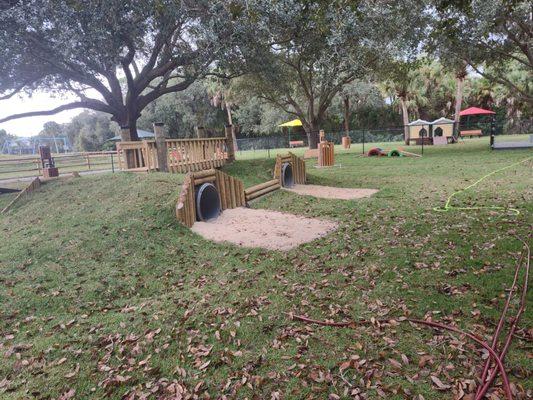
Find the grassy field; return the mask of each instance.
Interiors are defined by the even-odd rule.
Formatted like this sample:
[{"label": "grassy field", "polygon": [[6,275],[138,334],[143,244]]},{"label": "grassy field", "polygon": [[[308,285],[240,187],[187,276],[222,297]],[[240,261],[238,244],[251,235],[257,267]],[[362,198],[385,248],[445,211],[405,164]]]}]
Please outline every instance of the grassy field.
[{"label": "grassy field", "polygon": [[[326,237],[285,253],[217,244],[206,241],[176,223],[173,213],[182,175],[103,174],[47,183],[31,200],[25,200],[0,218],[0,345],[0,395],[1,399],[100,398],[182,398],[323,399],[329,398],[450,399],[459,384],[475,378],[482,354],[469,342],[458,336],[408,325],[343,329],[305,325],[290,319],[287,313],[305,314],[314,318],[335,320],[410,315],[455,323],[489,340],[503,303],[521,245],[513,235],[526,238],[532,227],[533,193],[532,160],[494,175],[455,199],[455,204],[508,206],[520,209],[520,215],[487,211],[437,213],[432,208],[443,205],[448,196],[489,172],[532,156],[532,151],[490,152],[485,140],[472,140],[460,145],[425,148],[423,158],[365,158],[339,151],[336,160],[343,168],[315,169],[313,160],[308,162],[308,180],[314,184],[381,189],[373,198],[351,201],[322,200],[280,191],[253,204],[254,208],[265,208],[339,221],[340,229]],[[532,390],[530,350],[532,314],[527,312],[506,362],[510,378],[519,391]],[[241,159],[224,170],[243,179],[247,186],[270,179],[274,159]]]}]

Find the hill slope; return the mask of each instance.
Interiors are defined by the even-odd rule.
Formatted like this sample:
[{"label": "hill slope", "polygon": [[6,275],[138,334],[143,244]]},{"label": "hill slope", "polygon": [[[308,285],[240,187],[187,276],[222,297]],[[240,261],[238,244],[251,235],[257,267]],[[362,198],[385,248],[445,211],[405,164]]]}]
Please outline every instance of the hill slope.
[{"label": "hill slope", "polygon": [[[511,282],[514,259],[520,247],[511,234],[526,235],[531,225],[531,164],[505,172],[458,200],[465,203],[513,205],[523,210],[519,217],[489,213],[434,213],[431,208],[441,204],[452,191],[466,186],[482,174],[525,157],[527,153],[498,154],[458,147],[451,150],[430,149],[424,159],[365,159],[339,154],[343,169],[317,170],[309,168],[310,182],[337,186],[381,188],[376,197],[355,201],[318,200],[281,191],[253,205],[340,221],[340,231],[287,253],[245,249],[206,242],[175,222],[173,210],[182,176],[111,174],[48,183],[33,199],[20,203],[0,220],[0,349],[4,356],[0,369],[0,398],[93,398],[150,395],[163,398],[185,393],[267,398],[278,395],[284,398],[325,398],[328,392],[343,396],[352,391],[367,392],[370,399],[382,392],[389,398],[405,398],[403,393],[422,394],[426,399],[451,398],[451,390],[437,391],[428,375],[434,375],[452,386],[467,378],[473,379],[472,368],[480,358],[472,345],[446,334],[404,326],[385,329],[361,327],[354,331],[306,326],[288,319],[286,312],[306,313],[313,317],[335,319],[401,315],[407,311],[416,316],[452,320],[460,326],[489,336],[503,304],[499,296]],[[532,366],[521,341],[517,340],[509,356],[510,380],[531,388],[526,371]],[[247,186],[267,176],[273,160],[239,162],[227,168],[234,175],[244,177]],[[418,365],[423,353],[431,355],[431,362]],[[531,316],[521,326],[530,326]]]}]

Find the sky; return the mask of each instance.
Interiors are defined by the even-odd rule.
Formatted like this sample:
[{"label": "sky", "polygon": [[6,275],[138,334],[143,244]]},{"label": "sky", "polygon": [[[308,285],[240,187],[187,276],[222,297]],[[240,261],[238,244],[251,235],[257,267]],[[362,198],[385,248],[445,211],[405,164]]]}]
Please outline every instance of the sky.
[{"label": "sky", "polygon": [[[16,97],[6,100],[0,101],[0,119],[7,116],[17,113],[52,109],[59,106],[70,102],[72,99],[64,98],[59,98],[45,92],[36,92],[30,97]],[[84,109],[69,110],[53,115],[24,118],[0,123],[0,129],[4,129],[10,134],[27,137],[36,135],[42,130],[44,122],[53,121],[60,123],[65,123],[70,121],[72,117],[82,112]]]}]

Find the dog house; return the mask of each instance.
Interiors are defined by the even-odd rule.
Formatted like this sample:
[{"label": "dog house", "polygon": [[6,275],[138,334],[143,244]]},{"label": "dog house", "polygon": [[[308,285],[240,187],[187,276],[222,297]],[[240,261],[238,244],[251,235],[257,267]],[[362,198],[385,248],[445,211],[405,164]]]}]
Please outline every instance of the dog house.
[{"label": "dog house", "polygon": [[432,130],[433,144],[448,144],[448,138],[451,138],[453,136],[454,126],[454,121],[443,117],[436,120],[431,123]]},{"label": "dog house", "polygon": [[419,119],[408,124],[409,136],[409,141],[415,141],[416,144],[421,144],[423,139],[425,144],[431,144],[432,142],[431,127],[431,123],[424,120]]}]

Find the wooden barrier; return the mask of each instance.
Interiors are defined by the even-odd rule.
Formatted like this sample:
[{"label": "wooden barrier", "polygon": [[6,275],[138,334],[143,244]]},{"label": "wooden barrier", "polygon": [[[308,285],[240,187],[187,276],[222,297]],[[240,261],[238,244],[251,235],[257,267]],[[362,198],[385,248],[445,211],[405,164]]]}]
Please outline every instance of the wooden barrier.
[{"label": "wooden barrier", "polygon": [[289,152],[288,154],[284,155],[277,154],[276,161],[274,172],[274,178],[278,180],[281,186],[281,171],[282,165],[286,162],[290,163],[292,167],[293,173],[294,183],[299,184],[306,184],[306,168],[305,161],[293,154],[294,153]]},{"label": "wooden barrier", "polygon": [[168,165],[170,172],[177,173],[182,173],[193,172],[222,167],[226,162],[228,156],[226,149],[226,138],[205,138],[203,139],[166,139],[168,155]]},{"label": "wooden barrier", "polygon": [[275,179],[256,185],[246,189],[245,192],[246,202],[250,201],[267,194],[279,189],[281,187],[279,179]]},{"label": "wooden barrier", "polygon": [[351,145],[351,138],[348,136],[343,136],[342,139],[342,145],[344,149],[350,149]]},{"label": "wooden barrier", "polygon": [[318,167],[333,166],[334,164],[334,143],[325,141],[319,143],[318,160]]},{"label": "wooden barrier", "polygon": [[185,177],[176,207],[176,217],[182,224],[188,227],[192,227],[196,220],[196,201],[195,196],[196,186],[209,182],[216,186],[219,193],[221,203],[220,205],[222,210],[244,206],[246,201],[243,182],[221,171],[213,169],[199,171],[201,172],[188,173]]},{"label": "wooden barrier", "polygon": [[[184,173],[193,172],[222,167],[226,162],[227,158],[226,143],[226,138],[204,138],[200,139],[166,139],[167,163],[169,172],[178,173]],[[138,172],[149,172],[158,170],[157,148],[155,140],[146,140],[142,141],[118,142],[117,149],[120,170]],[[128,156],[132,157],[134,164],[132,168],[127,168],[126,157]]]},{"label": "wooden barrier", "polygon": [[[120,169],[135,172],[146,172],[155,171],[157,168],[157,156],[155,144],[155,141],[151,141],[143,140],[144,141],[117,142],[117,148],[118,160]],[[133,163],[133,166],[129,168],[126,159],[130,156]]]},{"label": "wooden barrier", "polygon": [[28,186],[27,186],[21,191],[18,194],[8,205],[1,210],[0,214],[2,214],[6,212],[18,201],[22,198],[28,196],[36,190],[41,186],[41,182],[39,178],[37,177],[32,180]]}]

